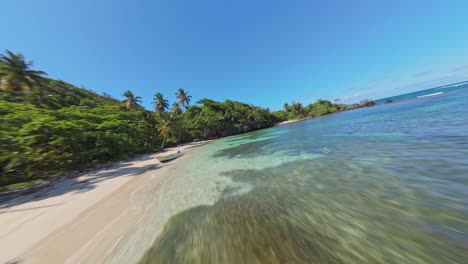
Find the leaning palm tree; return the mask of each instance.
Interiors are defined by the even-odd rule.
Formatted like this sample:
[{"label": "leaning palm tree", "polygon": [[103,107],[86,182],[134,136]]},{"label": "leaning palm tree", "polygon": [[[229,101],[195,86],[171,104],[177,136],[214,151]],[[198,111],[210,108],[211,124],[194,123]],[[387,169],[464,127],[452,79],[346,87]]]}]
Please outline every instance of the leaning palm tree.
[{"label": "leaning palm tree", "polygon": [[174,102],[172,107],[171,110],[174,114],[178,115],[182,114],[182,109],[181,109],[179,104],[178,102]]},{"label": "leaning palm tree", "polygon": [[176,92],[177,101],[185,108],[187,108],[190,102],[191,98],[191,96],[187,94],[189,93],[185,91],[184,90],[183,88],[179,88],[177,94]]},{"label": "leaning palm tree", "polygon": [[162,115],[160,114],[166,111],[165,110],[168,108],[169,104],[168,100],[164,98],[163,94],[158,92],[159,93],[156,93],[153,99],[154,100],[153,103],[155,106],[155,110],[158,115]]},{"label": "leaning palm tree", "polygon": [[172,114],[167,117],[162,119],[161,121],[156,127],[159,133],[163,138],[163,143],[162,141],[161,149],[164,149],[164,146],[168,138],[173,137],[174,137],[176,133],[180,130],[180,118]]},{"label": "leaning palm tree", "polygon": [[19,53],[14,53],[6,49],[6,55],[0,53],[0,74],[2,81],[2,86],[10,90],[18,91],[31,92],[34,84],[39,84],[43,77],[46,73],[42,71],[32,70],[33,62],[31,61],[26,61],[23,55]]},{"label": "leaning palm tree", "polygon": [[129,110],[135,109],[136,105],[137,107],[140,102],[141,104],[141,97],[139,96],[135,96],[132,91],[128,90],[122,95],[126,98],[126,99],[121,102],[125,103],[126,108]]}]

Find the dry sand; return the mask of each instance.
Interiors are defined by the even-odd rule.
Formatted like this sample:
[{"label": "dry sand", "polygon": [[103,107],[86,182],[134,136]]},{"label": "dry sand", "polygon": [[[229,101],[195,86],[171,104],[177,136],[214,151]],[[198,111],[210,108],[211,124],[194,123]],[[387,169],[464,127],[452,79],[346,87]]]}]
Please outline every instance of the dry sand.
[{"label": "dry sand", "polygon": [[306,120],[309,119],[313,118],[311,117],[305,117],[307,118],[295,119],[289,120],[280,122],[274,125],[277,126],[284,125],[286,124],[293,123]]},{"label": "dry sand", "polygon": [[[187,158],[187,155],[169,163],[161,164],[153,157],[161,154],[143,155],[129,162],[122,162],[114,166],[78,177],[60,180],[48,187],[0,204],[0,263],[100,263],[106,258],[131,226],[138,224],[144,211],[144,205],[134,193],[147,184],[158,184],[167,174],[168,167],[173,166],[181,159]],[[170,154],[180,150],[186,154],[190,152],[189,148],[200,145],[206,142],[198,142],[169,149],[163,154]]]}]

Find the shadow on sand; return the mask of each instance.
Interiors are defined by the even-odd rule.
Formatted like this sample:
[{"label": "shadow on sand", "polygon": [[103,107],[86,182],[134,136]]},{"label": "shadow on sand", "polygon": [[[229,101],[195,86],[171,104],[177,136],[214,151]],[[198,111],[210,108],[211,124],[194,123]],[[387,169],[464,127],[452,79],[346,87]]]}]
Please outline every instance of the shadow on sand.
[{"label": "shadow on sand", "polygon": [[[35,187],[8,194],[4,194],[0,196],[0,214],[11,212],[8,209],[14,206],[20,205],[25,203],[38,201],[72,192],[77,193],[87,192],[95,188],[98,183],[110,179],[118,177],[132,177],[140,174],[144,172],[168,165],[157,164],[156,159],[154,163],[149,163],[139,166],[133,166],[136,162],[140,163],[152,159],[151,155],[147,155],[131,161],[121,162],[120,163],[107,168],[103,168],[96,171],[84,174],[71,176],[58,179],[53,179],[43,183]],[[48,205],[51,207],[60,205],[60,203],[52,205]],[[42,207],[27,209],[29,210],[38,209]]]}]

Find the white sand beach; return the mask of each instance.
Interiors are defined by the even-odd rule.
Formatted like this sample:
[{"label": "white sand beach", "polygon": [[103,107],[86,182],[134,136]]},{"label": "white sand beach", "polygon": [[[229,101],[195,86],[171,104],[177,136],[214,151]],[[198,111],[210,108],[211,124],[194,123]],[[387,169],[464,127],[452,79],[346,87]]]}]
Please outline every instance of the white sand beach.
[{"label": "white sand beach", "polygon": [[[144,206],[135,193],[138,189],[151,184],[157,184],[165,177],[170,177],[167,172],[169,167],[176,165],[179,160],[188,158],[188,155],[168,163],[162,164],[154,158],[161,153],[144,155],[127,162],[121,162],[109,168],[103,169],[77,177],[59,179],[51,185],[0,204],[0,263],[100,263],[105,259],[130,227],[138,223],[144,212]],[[190,148],[206,142],[197,142],[169,149],[163,154],[170,154],[180,150],[186,154],[190,153]]]},{"label": "white sand beach", "polygon": [[313,118],[311,117],[307,117],[305,118],[295,119],[283,121],[276,124],[274,125],[277,126],[293,123],[306,120],[309,119]]}]

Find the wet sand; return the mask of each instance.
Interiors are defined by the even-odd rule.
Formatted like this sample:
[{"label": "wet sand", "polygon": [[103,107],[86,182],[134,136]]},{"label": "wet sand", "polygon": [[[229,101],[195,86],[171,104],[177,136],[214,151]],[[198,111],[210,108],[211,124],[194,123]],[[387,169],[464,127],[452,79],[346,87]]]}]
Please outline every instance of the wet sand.
[{"label": "wet sand", "polygon": [[[121,162],[117,165],[78,177],[60,180],[48,187],[4,203],[0,205],[0,259],[0,263],[98,263],[103,262],[127,231],[141,220],[145,212],[145,205],[142,200],[137,194],[139,190],[149,185],[157,185],[163,178],[168,176],[168,168],[177,164],[177,162],[188,157],[187,155],[168,163],[162,164],[153,158],[159,154],[145,155],[128,162]],[[186,154],[190,154],[190,148],[206,143],[198,142],[168,149],[164,154],[170,154],[180,150]]]}]

